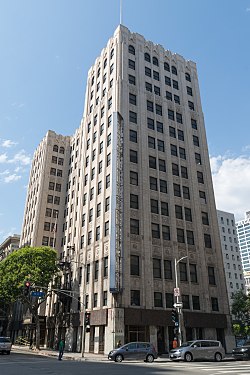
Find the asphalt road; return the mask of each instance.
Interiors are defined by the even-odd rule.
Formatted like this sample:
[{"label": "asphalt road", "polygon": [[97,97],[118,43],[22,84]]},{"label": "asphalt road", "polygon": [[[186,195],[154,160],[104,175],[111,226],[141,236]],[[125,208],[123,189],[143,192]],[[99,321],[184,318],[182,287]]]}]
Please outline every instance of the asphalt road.
[{"label": "asphalt road", "polygon": [[164,361],[151,363],[137,362],[127,362],[119,363],[99,361],[100,362],[82,361],[82,362],[67,360],[59,361],[55,358],[26,354],[21,354],[12,352],[10,356],[4,355],[0,355],[0,374],[3,375],[90,375],[96,374],[101,375],[126,375],[130,374],[143,375],[161,375],[163,374],[176,375],[245,375],[250,374],[250,362],[242,361],[238,362],[230,361],[218,363],[210,362],[178,363]]}]

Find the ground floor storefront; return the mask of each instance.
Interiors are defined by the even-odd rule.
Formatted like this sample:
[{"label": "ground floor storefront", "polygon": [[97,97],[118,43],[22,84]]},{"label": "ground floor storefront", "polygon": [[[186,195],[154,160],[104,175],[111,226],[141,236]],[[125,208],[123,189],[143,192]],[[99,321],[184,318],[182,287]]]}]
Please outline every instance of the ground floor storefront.
[{"label": "ground floor storefront", "polygon": [[[57,349],[59,341],[65,339],[65,350],[76,352],[80,352],[106,354],[118,344],[123,344],[133,341],[142,341],[151,342],[159,353],[167,353],[172,349],[172,345],[176,332],[174,325],[171,318],[171,310],[167,311],[138,309],[132,308],[125,309],[121,308],[95,310],[90,312],[90,325],[83,328],[83,317],[81,313],[69,314],[65,314],[47,318],[45,335],[44,346],[53,349]],[[222,314],[196,313],[194,312],[184,312],[182,316],[181,327],[183,341],[195,339],[215,339],[221,341],[225,348],[226,352],[230,352],[235,345],[235,340],[231,333],[230,317]]]}]

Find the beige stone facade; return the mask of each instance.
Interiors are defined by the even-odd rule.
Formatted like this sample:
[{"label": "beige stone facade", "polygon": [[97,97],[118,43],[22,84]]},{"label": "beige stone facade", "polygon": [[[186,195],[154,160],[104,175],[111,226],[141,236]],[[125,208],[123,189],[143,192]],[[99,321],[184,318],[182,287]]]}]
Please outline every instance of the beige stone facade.
[{"label": "beige stone facade", "polygon": [[[59,337],[65,336],[67,348],[71,350],[81,350],[83,317],[85,310],[90,311],[90,326],[85,335],[85,351],[107,352],[115,346],[118,340],[125,342],[141,340],[153,342],[160,352],[169,351],[174,334],[174,326],[171,320],[171,313],[174,301],[173,290],[175,286],[174,261],[186,256],[177,269],[183,309],[182,324],[183,338],[219,338],[230,352],[232,341],[227,294],[204,122],[195,63],[184,58],[146,40],[140,35],[132,33],[124,26],[119,26],[89,71],[83,118],[80,127],[72,137],[62,137],[50,131],[36,151],[32,167],[21,242],[33,245],[54,244],[64,262],[62,283],[64,287],[74,291],[70,298],[53,298],[47,302],[46,311],[47,319],[46,344],[51,347]],[[61,185],[61,193],[49,191],[50,182]],[[51,175],[51,168],[62,170],[62,177]],[[55,157],[64,159],[63,166],[54,165]],[[53,149],[54,145],[64,148],[64,156]],[[52,235],[51,224],[57,223],[57,232]],[[55,205],[55,195],[60,197],[60,205]],[[59,210],[58,219],[53,217],[53,210]],[[52,210],[52,216],[48,218],[46,214],[48,208]],[[53,195],[53,203],[48,203],[48,195]]]}]

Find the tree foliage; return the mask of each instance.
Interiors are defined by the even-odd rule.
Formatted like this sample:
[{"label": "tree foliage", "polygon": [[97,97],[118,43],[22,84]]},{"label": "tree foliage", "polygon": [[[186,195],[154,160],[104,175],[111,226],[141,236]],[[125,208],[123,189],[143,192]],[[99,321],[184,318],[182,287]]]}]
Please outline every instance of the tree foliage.
[{"label": "tree foliage", "polygon": [[232,307],[231,311],[234,318],[233,330],[236,335],[240,335],[244,336],[248,334],[250,330],[250,296],[245,294],[243,291],[239,291],[233,294],[233,300]]},{"label": "tree foliage", "polygon": [[[39,347],[39,325],[38,312],[39,306],[43,303],[47,296],[49,284],[58,273],[57,258],[57,252],[53,249],[49,247],[26,247],[13,252],[0,263],[0,299],[4,301],[7,304],[12,304],[18,300],[27,305],[36,323],[37,339],[37,347]],[[24,296],[23,290],[25,281],[30,280],[32,291],[43,291],[45,294],[42,299],[34,298],[28,296]]]}]

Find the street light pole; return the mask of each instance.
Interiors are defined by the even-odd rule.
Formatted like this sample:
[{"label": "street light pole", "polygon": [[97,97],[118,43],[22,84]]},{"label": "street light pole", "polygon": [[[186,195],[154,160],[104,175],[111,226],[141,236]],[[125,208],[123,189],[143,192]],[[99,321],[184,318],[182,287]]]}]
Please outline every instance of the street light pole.
[{"label": "street light pole", "polygon": [[180,294],[178,284],[178,277],[177,266],[180,261],[187,258],[189,256],[184,256],[177,260],[175,257],[175,280],[176,298],[176,307],[178,314],[178,320],[179,324],[178,327],[179,345],[183,344],[182,343],[182,338],[181,323],[181,319],[182,307],[180,307],[180,299],[179,301]]}]

